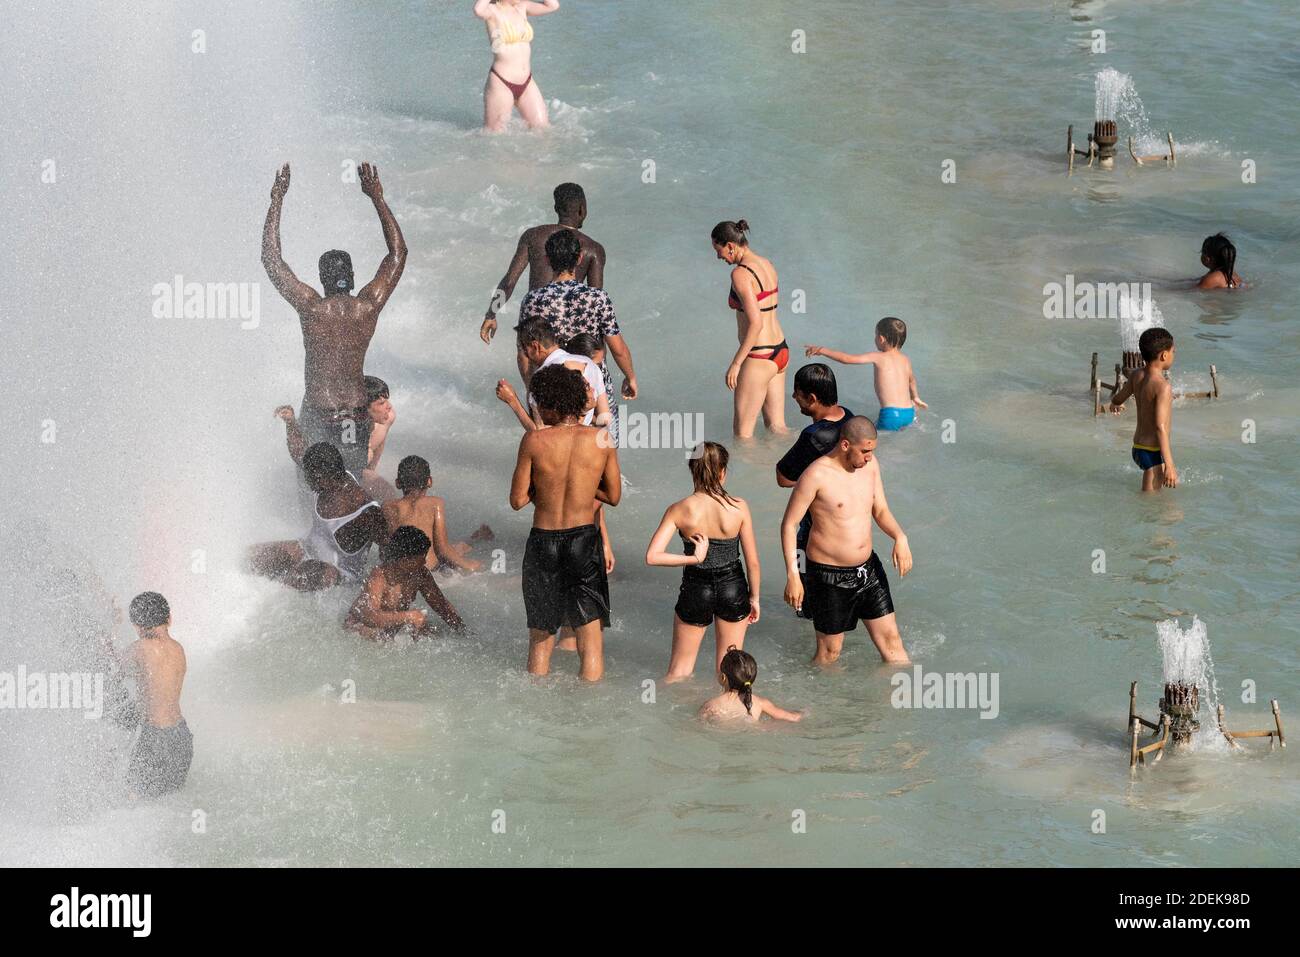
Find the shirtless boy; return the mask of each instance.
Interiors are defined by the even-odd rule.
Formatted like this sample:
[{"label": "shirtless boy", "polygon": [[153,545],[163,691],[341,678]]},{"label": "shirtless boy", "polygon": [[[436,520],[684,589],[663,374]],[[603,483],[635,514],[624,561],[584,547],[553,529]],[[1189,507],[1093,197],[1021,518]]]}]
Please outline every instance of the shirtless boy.
[{"label": "shirtless boy", "polygon": [[879,430],[898,431],[915,421],[915,407],[929,408],[919,397],[911,362],[901,351],[907,335],[907,325],[898,318],[886,317],[877,324],[875,338],[876,351],[862,354],[850,354],[814,345],[806,346],[806,356],[820,355],[838,362],[850,364],[870,364],[874,366],[874,386],[881,407],[876,424]]},{"label": "shirtless boy", "polygon": [[417,596],[423,596],[431,609],[436,612],[453,628],[459,630],[464,627],[463,620],[441,591],[426,563],[431,543],[429,537],[419,529],[404,525],[397,529],[381,549],[381,563],[370,572],[360,594],[351,606],[344,626],[370,640],[390,640],[402,629],[409,627],[416,638],[430,634],[428,612],[411,608]]},{"label": "shirtless boy", "polygon": [[544,286],[555,280],[555,273],[545,253],[546,240],[554,233],[564,229],[571,230],[581,243],[581,254],[576,271],[576,279],[594,288],[603,288],[603,272],[606,256],[603,246],[580,231],[588,212],[584,191],[578,184],[565,183],[556,187],[553,194],[558,223],[533,226],[523,231],[507,272],[498,285],[482,323],[480,337],[489,345],[497,329],[496,314],[509,299],[525,268],[529,270],[529,291]]},{"label": "shirtless boy", "polygon": [[187,668],[185,650],[169,633],[171,618],[168,603],[162,595],[155,592],[144,592],[134,597],[129,607],[129,618],[139,638],[126,649],[126,672],[135,676],[142,707],[142,719],[128,769],[128,786],[132,797],[156,797],[178,790],[184,785],[193,756],[193,738],[178,705]]},{"label": "shirtless boy", "polygon": [[[468,557],[471,546],[468,542],[449,542],[447,533],[445,501],[442,497],[426,494],[432,485],[431,470],[428,462],[420,456],[410,455],[400,461],[397,473],[397,486],[403,497],[383,503],[382,509],[389,531],[394,534],[402,526],[412,526],[430,538],[432,545],[428,552],[427,566],[431,570],[447,567],[466,572],[476,572],[482,569],[482,562]],[[473,534],[475,539],[490,539],[493,532],[485,525]]]},{"label": "shirtless boy", "polygon": [[510,505],[516,510],[534,504],[533,526],[524,555],[522,585],[529,632],[528,672],[537,675],[547,675],[559,628],[568,624],[576,631],[581,679],[595,682],[603,676],[603,628],[609,625],[608,586],[600,532],[592,519],[593,500],[616,507],[621,498],[621,479],[617,456],[605,430],[579,423],[587,403],[587,387],[580,373],[557,364],[537,371],[530,386],[546,428],[526,432],[520,444],[510,492]]},{"label": "shirtless boy", "polygon": [[[880,468],[874,455],[877,433],[869,419],[856,415],[843,424],[837,446],[807,467],[794,487],[781,524],[782,548],[787,567],[786,602],[813,620],[817,644],[813,664],[829,664],[841,654],[844,633],[855,630],[861,618],[884,663],[906,664],[909,660],[900,638],[885,570],[871,545],[872,521],[894,540],[892,563],[902,576],[911,571],[912,559],[908,540],[886,503]],[[800,556],[796,541],[799,524],[806,512],[813,520],[807,544],[804,578],[800,578]]]},{"label": "shirtless boy", "polygon": [[296,277],[281,255],[280,214],[290,181],[290,167],[286,163],[276,176],[263,234],[262,262],[275,288],[298,313],[304,344],[304,395],[298,421],[308,444],[327,440],[344,454],[345,468],[359,478],[368,463],[371,425],[363,376],[364,361],[380,313],[393,292],[403,272],[408,251],[399,227],[385,200],[377,169],[364,162],[359,171],[362,192],[372,200],[382,227],[388,251],[373,279],[354,298],[350,293],[354,285],[351,257],[343,250],[329,250],[320,257],[319,266],[323,295]]},{"label": "shirtless boy", "polygon": [[1172,388],[1166,376],[1175,359],[1175,348],[1172,335],[1165,328],[1155,327],[1144,331],[1139,338],[1139,350],[1146,364],[1143,368],[1134,371],[1113,397],[1108,410],[1114,414],[1121,414],[1129,397],[1136,397],[1137,421],[1133,440],[1132,459],[1142,471],[1142,491],[1157,491],[1162,487],[1177,487],[1178,477],[1171,450]]}]

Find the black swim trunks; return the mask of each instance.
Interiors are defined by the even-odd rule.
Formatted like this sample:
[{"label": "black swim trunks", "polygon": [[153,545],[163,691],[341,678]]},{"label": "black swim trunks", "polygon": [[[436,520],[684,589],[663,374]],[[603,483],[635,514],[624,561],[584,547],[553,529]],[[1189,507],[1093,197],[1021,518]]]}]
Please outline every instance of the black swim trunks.
[{"label": "black swim trunks", "polygon": [[140,796],[156,797],[178,790],[184,785],[193,756],[193,737],[184,719],[170,728],[160,728],[147,723],[141,723],[139,736],[131,756],[127,777],[129,787]]},{"label": "black swim trunks", "polygon": [[570,529],[556,530],[532,529],[525,550],[522,572],[523,593],[528,627],[554,634],[564,625],[576,627],[598,619],[608,628],[610,605],[602,539],[597,525],[590,524]]},{"label": "black swim trunks", "polygon": [[369,463],[369,443],[373,427],[368,409],[364,407],[355,409],[322,409],[310,406],[303,402],[298,415],[298,426],[308,447],[318,442],[326,442],[338,449],[342,456],[345,469],[358,478]]},{"label": "black swim trunks", "polygon": [[684,567],[675,613],[684,623],[702,627],[712,624],[715,617],[727,622],[739,622],[748,617],[750,610],[750,591],[741,562],[737,560],[725,566],[714,568],[695,566]]},{"label": "black swim trunks", "polygon": [[816,632],[829,635],[856,631],[858,619],[873,620],[892,614],[894,610],[887,577],[875,551],[863,565],[846,567],[822,564],[811,561],[806,562],[806,589],[803,608],[804,616],[812,618]]}]

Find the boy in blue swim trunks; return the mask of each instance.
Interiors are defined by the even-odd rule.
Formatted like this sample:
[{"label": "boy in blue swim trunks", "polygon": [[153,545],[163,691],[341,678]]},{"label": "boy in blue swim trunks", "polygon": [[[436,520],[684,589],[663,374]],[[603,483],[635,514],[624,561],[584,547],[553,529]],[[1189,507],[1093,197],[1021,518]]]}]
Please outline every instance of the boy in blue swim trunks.
[{"label": "boy in blue swim trunks", "polygon": [[875,338],[876,353],[850,354],[814,345],[806,346],[806,355],[810,357],[819,355],[838,362],[849,364],[872,364],[875,368],[875,389],[881,408],[876,424],[877,430],[898,431],[914,421],[916,406],[923,409],[929,407],[919,398],[916,382],[910,361],[901,351],[907,335],[906,324],[898,318],[886,317],[877,324]]},{"label": "boy in blue swim trunks", "polygon": [[1128,397],[1135,397],[1138,417],[1133,440],[1132,458],[1142,471],[1142,491],[1155,491],[1163,487],[1176,487],[1178,478],[1170,446],[1172,410],[1172,388],[1166,376],[1175,358],[1174,338],[1165,328],[1156,327],[1145,330],[1139,338],[1139,349],[1146,367],[1134,371],[1113,397],[1108,410],[1113,414],[1121,414]]}]

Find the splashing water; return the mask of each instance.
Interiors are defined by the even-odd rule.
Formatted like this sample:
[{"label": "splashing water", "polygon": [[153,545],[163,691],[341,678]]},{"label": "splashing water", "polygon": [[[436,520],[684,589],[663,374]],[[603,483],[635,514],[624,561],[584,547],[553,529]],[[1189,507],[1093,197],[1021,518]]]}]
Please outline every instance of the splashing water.
[{"label": "splashing water", "polygon": [[1215,715],[1218,703],[1218,692],[1205,624],[1195,615],[1190,626],[1184,631],[1175,618],[1157,623],[1158,643],[1161,651],[1163,680],[1165,684],[1195,686],[1198,690],[1203,712],[1208,713],[1208,720],[1202,721],[1201,728],[1192,741],[1194,745],[1200,746],[1223,740],[1216,729]]},{"label": "splashing water", "polygon": [[1140,335],[1149,328],[1163,327],[1163,315],[1145,288],[1140,296],[1136,298],[1132,295],[1128,286],[1121,284],[1119,295],[1119,323],[1123,352],[1137,352]]},{"label": "splashing water", "polygon": [[1095,75],[1095,120],[1115,120],[1121,126],[1121,136],[1131,135],[1139,152],[1154,152],[1161,144],[1161,139],[1153,133],[1143,104],[1137,93],[1131,76],[1108,67]]}]

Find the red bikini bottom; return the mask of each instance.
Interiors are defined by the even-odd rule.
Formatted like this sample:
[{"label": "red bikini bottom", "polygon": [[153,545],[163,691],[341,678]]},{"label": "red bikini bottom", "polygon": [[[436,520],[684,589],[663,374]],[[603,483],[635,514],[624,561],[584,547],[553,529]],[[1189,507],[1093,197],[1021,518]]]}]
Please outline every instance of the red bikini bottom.
[{"label": "red bikini bottom", "polygon": [[517,103],[533,79],[531,72],[524,82],[520,84],[511,83],[499,74],[494,67],[490,69],[490,73],[498,78],[501,82],[507,86],[514,98]]}]

